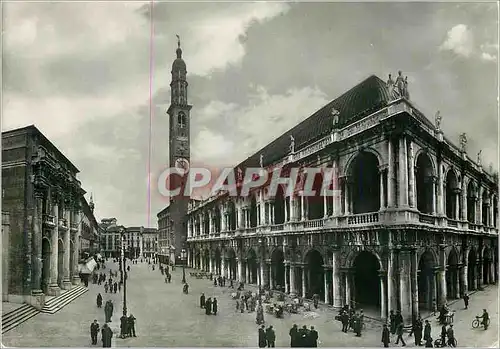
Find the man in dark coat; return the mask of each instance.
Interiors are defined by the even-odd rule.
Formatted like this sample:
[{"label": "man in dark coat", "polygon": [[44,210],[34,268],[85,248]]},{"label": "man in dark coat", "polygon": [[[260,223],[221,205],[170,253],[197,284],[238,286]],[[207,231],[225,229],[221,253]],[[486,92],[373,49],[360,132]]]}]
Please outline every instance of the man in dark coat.
[{"label": "man in dark coat", "polygon": [[205,309],[206,315],[211,315],[211,312],[212,302],[210,297],[206,300],[205,305]]},{"label": "man in dark coat", "polygon": [[399,342],[400,341],[402,342],[402,346],[406,346],[406,344],[403,338],[404,328],[404,326],[402,322],[400,323],[399,323],[397,328],[396,331],[397,339],[395,343],[397,345]]},{"label": "man in dark coat", "polygon": [[383,327],[382,333],[382,337],[381,341],[384,345],[384,347],[389,347],[390,339],[390,333],[387,324],[384,324]]},{"label": "man in dark coat", "polygon": [[465,308],[466,309],[468,309],[469,301],[469,295],[466,293],[464,293],[463,297]]},{"label": "man in dark coat", "polygon": [[347,310],[343,310],[345,311],[342,311],[341,316],[340,314],[342,326],[342,332],[348,333],[349,321],[349,316]]},{"label": "man in dark coat", "polygon": [[135,328],[135,323],[136,319],[131,313],[127,320],[128,334],[131,337],[136,337]]},{"label": "man in dark coat", "polygon": [[108,300],[105,305],[104,309],[105,315],[105,322],[111,322],[111,320],[113,309],[112,301]]},{"label": "man in dark coat", "polygon": [[120,337],[122,338],[126,338],[128,334],[128,319],[126,315],[124,313],[120,319]]},{"label": "man in dark coat", "polygon": [[299,330],[298,335],[299,333],[297,345],[299,347],[307,347],[308,343],[309,332],[306,325],[305,325]]},{"label": "man in dark coat", "polygon": [[104,324],[102,329],[101,331],[101,335],[102,339],[103,347],[111,347],[111,344],[113,333],[111,329],[107,324]]},{"label": "man in dark coat", "polygon": [[292,328],[291,328],[289,332],[290,340],[290,347],[297,347],[298,329],[297,325],[295,323]]},{"label": "man in dark coat", "polygon": [[212,311],[214,315],[217,315],[218,307],[217,298],[216,300],[215,296],[212,302]]},{"label": "man in dark coat", "polygon": [[118,285],[116,281],[113,286],[113,289],[114,293],[117,293]]},{"label": "man in dark coat", "polygon": [[96,299],[97,307],[100,308],[102,307],[102,297],[100,293],[99,292]]},{"label": "man in dark coat", "polygon": [[315,330],[314,326],[311,326],[311,329],[309,333],[309,341],[310,347],[317,347],[318,336],[318,332]]},{"label": "man in dark coat", "polygon": [[266,331],[267,346],[268,348],[275,347],[275,338],[276,340],[275,333],[273,327],[274,326],[269,326],[269,327]]},{"label": "man in dark coat", "polygon": [[393,334],[395,334],[397,325],[396,322],[395,315],[393,310],[390,311],[389,320],[390,332]]},{"label": "man in dark coat", "polygon": [[360,317],[359,314],[355,314],[353,317],[354,331],[355,332],[357,337],[361,337],[362,326],[362,322]]},{"label": "man in dark coat", "polygon": [[422,321],[420,317],[418,317],[415,323],[414,330],[415,344],[416,346],[420,346],[422,345],[421,341],[422,339],[423,325]]},{"label": "man in dark coat", "polygon": [[200,297],[200,308],[204,308],[205,306],[205,296],[203,292]]},{"label": "man in dark coat", "polygon": [[427,341],[430,337],[431,339],[431,326],[429,321],[427,320],[425,320],[424,334],[423,337],[424,341],[428,342]]},{"label": "man in dark coat", "polygon": [[263,325],[259,328],[258,333],[258,344],[259,348],[265,348],[267,345],[267,341],[266,337],[265,326]]},{"label": "man in dark coat", "polygon": [[97,338],[99,329],[99,325],[96,319],[94,321],[90,326],[91,339],[92,345],[96,345],[97,343]]}]

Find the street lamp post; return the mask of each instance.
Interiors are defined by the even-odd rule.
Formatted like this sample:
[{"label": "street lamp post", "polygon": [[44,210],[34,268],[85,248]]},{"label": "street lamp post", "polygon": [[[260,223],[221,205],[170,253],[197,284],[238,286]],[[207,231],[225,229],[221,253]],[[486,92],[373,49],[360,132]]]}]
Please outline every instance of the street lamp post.
[{"label": "street lamp post", "polygon": [[122,239],[122,264],[122,273],[121,275],[123,283],[123,315],[125,316],[127,315],[127,311],[126,300],[127,302],[126,295],[127,274],[126,272],[126,259],[124,249],[125,251],[124,241],[125,243],[125,232],[126,232],[124,228],[120,228],[120,232]]},{"label": "street lamp post", "polygon": [[182,283],[186,284],[185,269],[186,252],[185,248],[184,250],[183,248],[181,251],[181,258],[183,262],[183,272]]}]

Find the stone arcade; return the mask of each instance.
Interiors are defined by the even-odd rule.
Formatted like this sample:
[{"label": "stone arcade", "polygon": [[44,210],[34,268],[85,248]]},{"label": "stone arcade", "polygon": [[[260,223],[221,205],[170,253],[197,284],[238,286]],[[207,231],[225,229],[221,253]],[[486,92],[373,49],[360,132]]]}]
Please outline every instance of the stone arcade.
[{"label": "stone arcade", "polygon": [[79,283],[78,267],[81,230],[81,198],[85,192],[76,176],[79,171],[35,126],[26,127],[2,133],[2,145],[3,149],[2,168],[3,208],[10,215],[10,238],[8,287],[9,301],[25,301],[39,308],[43,307],[45,295],[57,296],[61,289],[70,289],[73,283]]},{"label": "stone arcade", "polygon": [[333,186],[341,193],[337,196],[306,197],[298,195],[286,196],[282,190],[274,197],[267,197],[265,188],[254,192],[249,198],[229,197],[223,193],[189,207],[187,245],[189,266],[253,284],[264,285],[309,298],[317,292],[327,304],[339,307],[352,300],[364,307],[378,307],[381,318],[387,318],[390,310],[401,310],[406,319],[424,309],[430,309],[434,298],[438,305],[498,280],[497,180],[467,155],[465,147],[459,148],[443,135],[439,124],[435,126],[409,101],[408,87],[405,82],[403,93],[398,95],[383,81],[375,76],[371,76],[321,109],[240,164],[236,168],[259,167],[260,158],[264,160],[263,167],[329,167],[336,173]]}]

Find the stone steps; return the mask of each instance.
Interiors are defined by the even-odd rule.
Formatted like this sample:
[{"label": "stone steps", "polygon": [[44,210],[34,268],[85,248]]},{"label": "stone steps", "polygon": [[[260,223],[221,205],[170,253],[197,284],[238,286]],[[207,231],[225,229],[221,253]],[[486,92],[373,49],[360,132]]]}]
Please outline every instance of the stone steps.
[{"label": "stone steps", "polygon": [[24,304],[18,308],[11,311],[2,315],[2,334],[3,334],[38,314],[40,311],[28,304]]},{"label": "stone steps", "polygon": [[88,288],[81,286],[76,286],[57,297],[55,297],[47,301],[41,311],[41,312],[50,314],[54,314],[79,297],[85,293],[88,292]]}]

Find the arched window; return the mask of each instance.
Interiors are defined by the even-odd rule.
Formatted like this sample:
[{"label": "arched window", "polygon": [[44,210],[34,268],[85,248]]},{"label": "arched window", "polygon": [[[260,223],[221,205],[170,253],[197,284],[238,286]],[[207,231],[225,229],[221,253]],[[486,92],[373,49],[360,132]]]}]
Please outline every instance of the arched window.
[{"label": "arched window", "polygon": [[186,127],[187,119],[185,113],[181,112],[179,112],[178,115],[178,124],[180,128],[184,128]]}]

